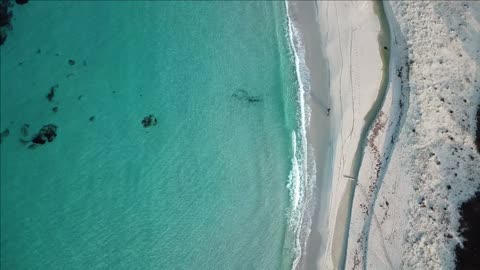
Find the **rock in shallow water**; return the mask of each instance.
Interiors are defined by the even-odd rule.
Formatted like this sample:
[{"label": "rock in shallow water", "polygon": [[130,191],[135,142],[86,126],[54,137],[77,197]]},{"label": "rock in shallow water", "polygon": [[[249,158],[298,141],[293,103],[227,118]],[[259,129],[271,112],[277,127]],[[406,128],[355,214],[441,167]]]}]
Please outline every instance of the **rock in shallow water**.
[{"label": "rock in shallow water", "polygon": [[157,124],[157,120],[155,116],[153,115],[149,115],[145,117],[144,118],[141,123],[142,123],[143,127],[145,128],[156,125]]},{"label": "rock in shallow water", "polygon": [[2,45],[6,39],[7,35],[7,33],[6,33],[8,29],[11,29],[11,26],[10,21],[12,17],[12,13],[9,9],[11,5],[10,5],[9,1],[1,0],[0,3],[0,45]]},{"label": "rock in shallow water", "polygon": [[49,124],[44,126],[43,126],[39,132],[32,140],[33,143],[36,144],[44,144],[47,142],[51,142],[55,139],[57,135],[56,130],[57,130],[57,126],[53,124]]}]

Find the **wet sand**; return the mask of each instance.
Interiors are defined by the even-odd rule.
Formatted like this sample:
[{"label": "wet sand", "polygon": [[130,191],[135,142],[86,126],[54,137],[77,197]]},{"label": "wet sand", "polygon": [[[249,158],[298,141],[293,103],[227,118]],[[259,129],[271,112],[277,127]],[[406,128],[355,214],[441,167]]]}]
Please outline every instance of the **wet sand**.
[{"label": "wet sand", "polygon": [[302,252],[297,269],[316,269],[320,255],[324,253],[328,234],[328,214],[331,184],[331,167],[333,149],[331,139],[332,125],[331,127],[330,110],[331,103],[330,96],[330,73],[327,60],[324,56],[324,51],[321,33],[317,20],[317,3],[313,1],[288,1],[290,19],[299,31],[300,41],[303,46],[305,63],[309,73],[309,91],[305,93],[305,102],[309,112],[309,119],[307,128],[308,156],[314,160],[313,169],[315,173],[312,186],[307,188],[312,195],[305,209],[305,217],[302,224],[303,230],[300,240],[302,247]]}]

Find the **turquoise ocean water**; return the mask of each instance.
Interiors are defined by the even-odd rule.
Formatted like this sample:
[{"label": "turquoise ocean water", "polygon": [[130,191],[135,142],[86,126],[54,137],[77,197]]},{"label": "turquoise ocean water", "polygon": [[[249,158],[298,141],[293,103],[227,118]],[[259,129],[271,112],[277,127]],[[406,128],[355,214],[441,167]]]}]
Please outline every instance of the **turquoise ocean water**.
[{"label": "turquoise ocean water", "polygon": [[[287,36],[284,2],[227,2],[31,1],[25,5],[13,7],[12,29],[1,48],[1,131],[10,130],[1,142],[1,269],[290,269],[294,256],[294,236],[288,224],[291,200],[287,186],[292,165],[292,132],[297,128],[297,82]],[[30,140],[46,124],[58,125],[56,140],[32,149],[19,140]],[[140,122],[150,113],[157,117],[158,125],[144,128]],[[46,97],[51,87],[58,85],[51,102]]]}]

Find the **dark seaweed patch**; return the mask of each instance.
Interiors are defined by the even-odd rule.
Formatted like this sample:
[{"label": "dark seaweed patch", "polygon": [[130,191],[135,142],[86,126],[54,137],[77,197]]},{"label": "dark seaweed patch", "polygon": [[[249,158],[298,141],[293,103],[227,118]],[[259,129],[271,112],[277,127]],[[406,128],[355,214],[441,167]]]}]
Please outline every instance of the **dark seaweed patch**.
[{"label": "dark seaweed patch", "polygon": [[19,5],[23,5],[29,2],[27,1],[29,0],[15,0],[15,2]]},{"label": "dark seaweed patch", "polygon": [[244,102],[252,104],[257,103],[262,101],[262,99],[258,96],[250,95],[249,92],[243,89],[237,89],[233,95],[232,93],[232,97],[242,102]]}]

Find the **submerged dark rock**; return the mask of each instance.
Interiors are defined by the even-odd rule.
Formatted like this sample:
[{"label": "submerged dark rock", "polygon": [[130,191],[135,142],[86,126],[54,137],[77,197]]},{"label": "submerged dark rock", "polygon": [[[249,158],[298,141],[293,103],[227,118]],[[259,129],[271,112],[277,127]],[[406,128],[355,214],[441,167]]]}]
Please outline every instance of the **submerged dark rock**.
[{"label": "submerged dark rock", "polygon": [[72,66],[75,65],[75,61],[71,59],[69,59],[68,62],[68,64]]},{"label": "submerged dark rock", "polygon": [[7,0],[0,0],[0,45],[1,45],[5,42],[7,35],[7,30],[11,30],[11,26],[10,21],[12,17],[12,13],[9,9],[11,5],[9,1]]},{"label": "submerged dark rock", "polygon": [[57,91],[58,85],[57,83],[56,85],[55,85],[51,87],[49,92],[46,97],[47,97],[47,100],[51,102],[53,100],[55,93],[56,89]]},{"label": "submerged dark rock", "polygon": [[52,108],[52,111],[56,113],[57,111],[58,113],[58,106],[56,106]]},{"label": "submerged dark rock", "polygon": [[15,2],[19,5],[23,5],[27,3],[28,3],[29,0],[15,0]]},{"label": "submerged dark rock", "polygon": [[232,97],[233,97],[240,101],[249,103],[251,104],[260,102],[263,100],[258,96],[250,95],[247,90],[241,89],[237,89],[233,95],[232,93]]},{"label": "submerged dark rock", "polygon": [[90,122],[93,122],[95,120],[95,116],[91,116],[89,119]]},{"label": "submerged dark rock", "polygon": [[155,126],[157,124],[157,120],[155,116],[153,115],[149,115],[145,117],[144,118],[141,122],[144,128],[150,127],[151,126]]},{"label": "submerged dark rock", "polygon": [[47,142],[51,142],[55,139],[57,135],[56,130],[57,130],[57,126],[53,124],[49,124],[44,126],[43,126],[38,133],[32,140],[33,143],[36,144],[44,144]]}]

